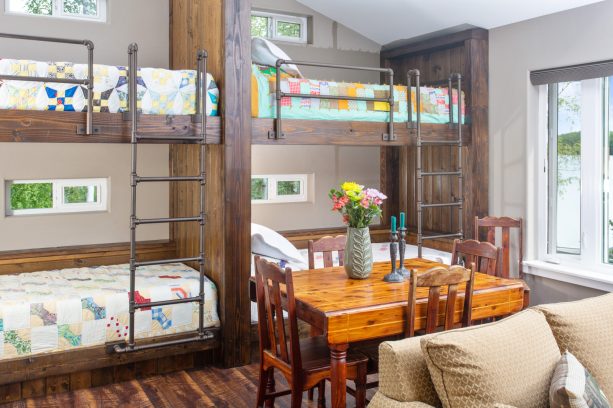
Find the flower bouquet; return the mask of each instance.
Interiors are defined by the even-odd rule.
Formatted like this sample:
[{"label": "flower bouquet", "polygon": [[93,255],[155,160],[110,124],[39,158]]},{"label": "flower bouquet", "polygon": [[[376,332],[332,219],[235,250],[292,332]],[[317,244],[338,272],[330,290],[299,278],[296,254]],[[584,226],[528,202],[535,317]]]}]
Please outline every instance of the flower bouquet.
[{"label": "flower bouquet", "polygon": [[347,242],[344,257],[344,266],[348,276],[355,279],[366,279],[372,271],[372,249],[369,230],[369,226],[374,218],[381,215],[381,206],[387,197],[376,189],[367,188],[354,182],[345,182],[340,186],[340,190],[330,189],[329,196],[333,202],[333,211],[337,211],[343,216],[343,222],[348,226],[347,237]]}]

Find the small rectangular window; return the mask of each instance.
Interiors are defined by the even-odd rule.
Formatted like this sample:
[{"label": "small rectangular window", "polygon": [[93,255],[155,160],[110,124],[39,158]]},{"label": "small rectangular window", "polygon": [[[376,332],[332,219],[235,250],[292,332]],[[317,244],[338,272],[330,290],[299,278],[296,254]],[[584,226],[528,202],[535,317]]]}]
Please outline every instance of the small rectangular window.
[{"label": "small rectangular window", "polygon": [[307,43],[308,18],[303,16],[286,15],[259,11],[253,11],[251,17],[251,33],[252,37],[262,37],[274,40],[292,42]]},{"label": "small rectangular window", "polygon": [[253,175],[251,181],[252,191],[251,195],[253,203],[277,203],[300,202],[304,202],[308,201],[307,189],[309,176],[306,174],[299,174],[297,175]]},{"label": "small rectangular window", "polygon": [[15,180],[6,182],[6,215],[10,216],[17,215],[26,215],[106,211],[108,207],[108,179],[75,179],[69,180],[59,179],[57,180]]},{"label": "small rectangular window", "polygon": [[22,14],[36,16],[45,16],[61,18],[78,19],[106,22],[106,12],[107,0],[5,0],[5,12],[11,14]]}]

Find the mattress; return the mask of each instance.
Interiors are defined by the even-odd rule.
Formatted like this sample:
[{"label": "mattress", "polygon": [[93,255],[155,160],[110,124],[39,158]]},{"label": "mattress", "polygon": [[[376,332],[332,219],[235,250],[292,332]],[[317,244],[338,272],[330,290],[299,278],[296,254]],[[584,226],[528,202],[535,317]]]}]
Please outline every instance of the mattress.
[{"label": "mattress", "polygon": [[[37,354],[78,349],[84,347],[101,345],[107,342],[127,341],[129,326],[129,264],[87,268],[79,268],[6,275],[0,276],[0,360]],[[197,296],[199,292],[199,272],[183,264],[164,265],[138,268],[136,276],[137,288],[135,299],[139,303]],[[199,308],[197,302],[138,310],[135,316],[135,338],[141,339],[196,330],[198,326]],[[215,285],[207,279],[205,283],[205,302],[204,327],[219,327],[219,319],[217,311],[217,291]]]},{"label": "mattress", "polygon": [[[424,247],[422,254],[423,258],[448,265],[451,264],[451,254],[446,252]],[[372,243],[373,257],[374,262],[390,261],[389,243]],[[414,245],[406,244],[405,259],[418,258],[418,247]],[[294,271],[298,271],[308,269],[307,264],[289,263],[284,263],[283,266],[289,267]],[[323,268],[323,253],[315,253],[315,268]],[[251,322],[257,322],[257,303],[251,302]],[[333,265],[338,265],[339,261],[337,252],[332,252]],[[302,249],[300,251],[304,259],[308,260],[308,249]],[[254,276],[255,272],[254,264],[252,258],[251,269],[251,275]],[[266,258],[271,261],[278,262],[277,260]]]},{"label": "mattress", "polygon": [[[362,121],[389,121],[389,104],[385,102],[375,102],[289,97],[283,97],[281,101],[282,118],[291,119]],[[298,78],[282,73],[281,88],[282,92],[321,95],[374,97],[383,98],[389,96],[389,86],[385,85],[338,82]],[[253,64],[252,69],[252,117],[271,118],[276,117],[276,69],[270,68]],[[449,123],[449,95],[448,88],[420,87],[422,123]],[[408,118],[407,86],[394,86],[394,122],[406,122]],[[452,91],[454,122],[457,122],[457,90]],[[412,100],[413,119],[416,120],[416,89],[413,87]],[[464,122],[464,98],[462,98],[462,117]]]},{"label": "mattress", "polygon": [[[77,64],[69,62],[45,62],[30,60],[0,59],[0,74],[7,75],[48,77],[50,82],[0,80],[0,109],[29,110],[72,111],[82,112],[87,111],[88,88],[82,85],[54,83],[53,78],[87,79],[88,64]],[[137,79],[137,105],[140,112],[147,114],[187,115],[195,113],[196,89],[196,70],[171,70],[155,68],[139,68]],[[94,64],[93,112],[113,113],[128,111],[128,69],[123,66],[114,66]],[[207,73],[207,115],[215,117],[218,113],[219,91],[212,76]]]}]

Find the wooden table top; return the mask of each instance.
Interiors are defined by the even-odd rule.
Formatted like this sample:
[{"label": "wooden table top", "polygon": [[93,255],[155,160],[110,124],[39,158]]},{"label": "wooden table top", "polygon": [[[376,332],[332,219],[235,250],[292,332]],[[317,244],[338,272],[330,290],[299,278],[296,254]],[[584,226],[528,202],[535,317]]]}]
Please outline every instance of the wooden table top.
[{"label": "wooden table top", "polygon": [[[349,312],[353,309],[375,308],[379,306],[389,306],[395,304],[407,304],[409,283],[406,279],[403,283],[390,283],[383,281],[383,277],[390,272],[390,262],[379,262],[374,264],[372,274],[368,279],[358,280],[348,278],[343,267],[337,267],[298,271],[293,276],[295,298],[301,302],[308,304],[311,308],[327,315]],[[489,290],[499,290],[505,287],[522,287],[518,281],[499,278],[483,274],[477,273],[475,277],[475,291],[482,292]],[[437,266],[444,266],[443,264],[423,259],[415,258],[405,260],[405,267],[422,272]],[[428,288],[418,288],[418,299],[425,301],[428,293]],[[458,290],[459,295],[463,292],[462,284]],[[441,287],[441,294],[446,294],[445,289]]]},{"label": "wooden table top", "polygon": [[[372,274],[368,279],[358,280],[348,278],[343,267],[336,267],[299,271],[293,272],[294,291],[298,317],[327,334],[329,343],[347,343],[394,335],[403,333],[406,322],[406,307],[408,299],[408,281],[401,283],[384,283],[383,278],[390,270],[390,262],[379,262],[374,264]],[[524,287],[522,281],[499,278],[476,272],[474,289],[472,316],[474,320],[507,315],[523,310]],[[428,289],[424,288],[417,291],[416,330],[421,329],[425,324],[425,318]],[[405,260],[405,268],[423,271],[443,264],[417,258]],[[459,323],[463,307],[463,288],[460,284],[456,307],[456,316]],[[446,291],[441,288],[441,302],[446,301]],[[443,304],[439,308],[442,319]]]}]

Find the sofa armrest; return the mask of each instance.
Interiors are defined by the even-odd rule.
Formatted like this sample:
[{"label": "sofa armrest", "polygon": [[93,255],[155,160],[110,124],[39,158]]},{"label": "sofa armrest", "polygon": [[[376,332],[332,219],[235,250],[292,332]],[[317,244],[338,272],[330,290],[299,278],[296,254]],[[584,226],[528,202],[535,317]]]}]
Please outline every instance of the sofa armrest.
[{"label": "sofa armrest", "polygon": [[392,400],[402,402],[421,401],[432,406],[441,406],[441,404],[432,381],[420,344],[420,336],[396,341],[387,341],[380,344],[379,349],[379,392]]},{"label": "sofa armrest", "polygon": [[[392,399],[386,396],[378,391],[374,396],[368,406],[368,408],[435,408],[423,402],[416,401],[408,402],[403,402]],[[502,406],[499,408],[507,408]]]}]

